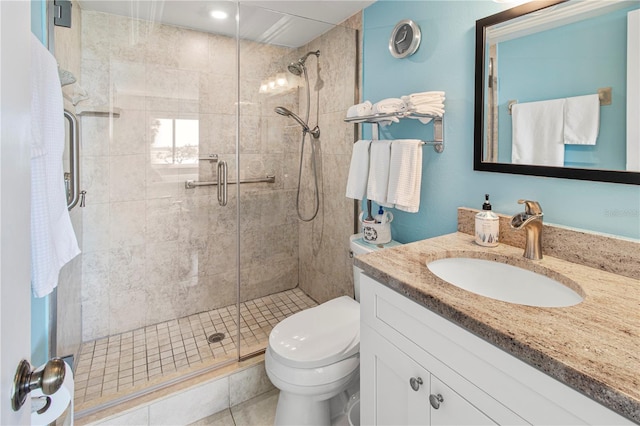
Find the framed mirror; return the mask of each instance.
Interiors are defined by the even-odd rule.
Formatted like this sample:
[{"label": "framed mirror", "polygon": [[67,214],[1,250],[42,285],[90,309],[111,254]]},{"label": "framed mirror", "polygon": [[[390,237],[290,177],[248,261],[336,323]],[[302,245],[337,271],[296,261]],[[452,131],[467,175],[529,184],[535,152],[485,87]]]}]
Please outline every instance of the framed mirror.
[{"label": "framed mirror", "polygon": [[[640,184],[640,34],[640,3],[633,1],[545,0],[530,2],[476,21],[474,145],[474,170],[631,184]],[[573,130],[581,134],[577,140],[570,134]]]}]

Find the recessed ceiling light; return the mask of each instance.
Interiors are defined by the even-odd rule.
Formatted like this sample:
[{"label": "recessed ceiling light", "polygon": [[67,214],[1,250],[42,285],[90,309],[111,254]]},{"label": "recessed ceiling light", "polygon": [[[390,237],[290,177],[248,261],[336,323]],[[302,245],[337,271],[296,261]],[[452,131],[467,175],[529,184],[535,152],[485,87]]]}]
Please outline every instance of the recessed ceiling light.
[{"label": "recessed ceiling light", "polygon": [[219,10],[214,10],[210,12],[210,16],[213,18],[221,20],[225,19],[229,16],[228,15],[226,12]]}]

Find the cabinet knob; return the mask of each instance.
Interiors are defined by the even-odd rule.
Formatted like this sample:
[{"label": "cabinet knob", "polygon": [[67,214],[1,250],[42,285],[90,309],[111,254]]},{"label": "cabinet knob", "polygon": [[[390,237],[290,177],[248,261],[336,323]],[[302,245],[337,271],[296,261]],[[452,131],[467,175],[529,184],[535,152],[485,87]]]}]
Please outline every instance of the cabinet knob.
[{"label": "cabinet knob", "polygon": [[418,391],[420,387],[423,383],[423,381],[420,377],[414,378],[416,377],[412,377],[409,382],[411,387],[414,391]]},{"label": "cabinet knob", "polygon": [[437,394],[437,395],[432,394],[429,396],[429,400],[431,405],[434,409],[438,409],[443,401],[443,398],[441,394]]}]

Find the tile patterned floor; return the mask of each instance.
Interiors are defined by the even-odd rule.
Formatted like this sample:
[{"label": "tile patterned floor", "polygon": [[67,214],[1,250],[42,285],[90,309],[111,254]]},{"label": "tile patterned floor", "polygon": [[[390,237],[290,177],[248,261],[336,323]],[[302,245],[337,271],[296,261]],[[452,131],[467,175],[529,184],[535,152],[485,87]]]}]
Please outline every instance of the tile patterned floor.
[{"label": "tile patterned floor", "polygon": [[[92,408],[122,397],[219,363],[232,360],[237,356],[237,339],[236,306],[229,306],[157,324],[82,344],[75,372],[75,411]],[[241,320],[241,354],[248,354],[265,348],[270,331],[281,320],[299,311],[317,304],[298,288],[242,303],[240,308]],[[225,337],[221,342],[209,343],[206,337],[217,332],[225,333]]]}]

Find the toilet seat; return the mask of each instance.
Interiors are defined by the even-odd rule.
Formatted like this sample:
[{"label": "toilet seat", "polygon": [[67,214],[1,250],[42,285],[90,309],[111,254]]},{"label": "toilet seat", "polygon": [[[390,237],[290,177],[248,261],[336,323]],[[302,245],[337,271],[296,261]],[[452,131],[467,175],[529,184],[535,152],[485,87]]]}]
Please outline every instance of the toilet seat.
[{"label": "toilet seat", "polygon": [[348,296],[342,296],[324,303],[316,307],[299,312],[280,322],[272,331],[269,338],[269,351],[275,360],[284,365],[297,368],[314,368],[327,366],[355,355],[359,352],[360,332],[360,306],[358,302]]}]

